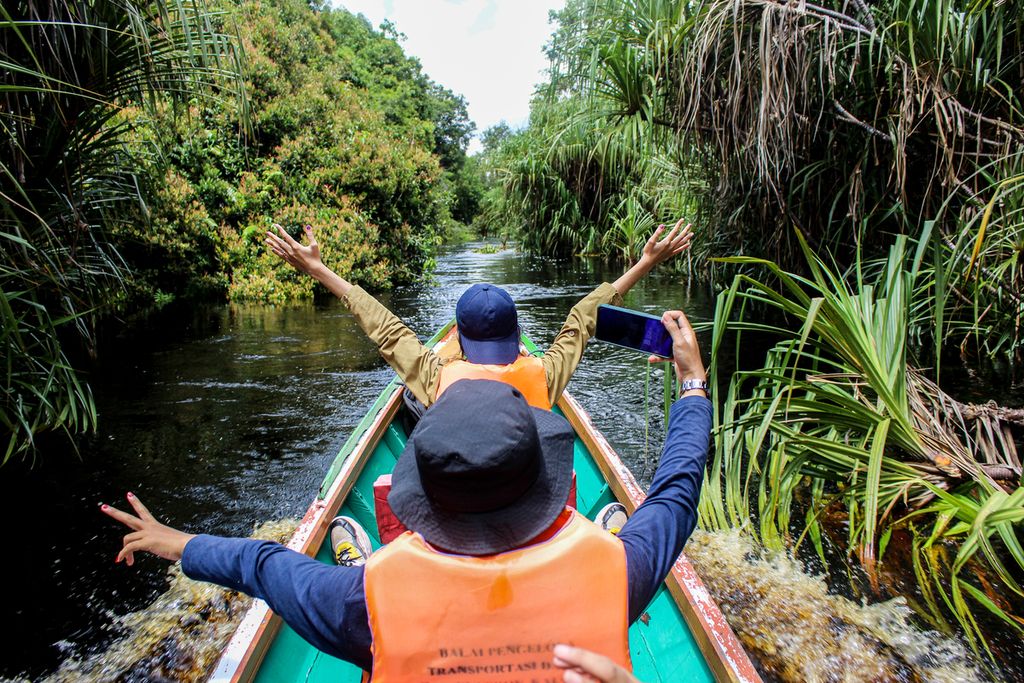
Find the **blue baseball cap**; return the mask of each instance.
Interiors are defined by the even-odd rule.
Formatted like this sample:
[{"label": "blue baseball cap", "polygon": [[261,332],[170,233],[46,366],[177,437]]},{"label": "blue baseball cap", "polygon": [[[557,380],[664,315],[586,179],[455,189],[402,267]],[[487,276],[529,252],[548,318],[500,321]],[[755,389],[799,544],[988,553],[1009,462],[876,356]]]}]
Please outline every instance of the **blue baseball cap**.
[{"label": "blue baseball cap", "polygon": [[502,288],[484,283],[471,286],[460,298],[456,307],[456,317],[462,350],[469,362],[484,364],[509,364],[515,362],[519,354],[519,343],[520,335],[516,307],[510,295]]}]

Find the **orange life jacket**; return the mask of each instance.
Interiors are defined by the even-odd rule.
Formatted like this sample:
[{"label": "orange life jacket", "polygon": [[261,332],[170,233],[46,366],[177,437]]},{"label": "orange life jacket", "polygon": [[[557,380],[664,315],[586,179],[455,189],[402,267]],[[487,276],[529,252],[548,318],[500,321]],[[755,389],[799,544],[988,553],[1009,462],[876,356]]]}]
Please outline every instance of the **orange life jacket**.
[{"label": "orange life jacket", "polygon": [[477,364],[462,360],[454,360],[442,367],[436,392],[435,399],[441,395],[451,384],[462,379],[486,379],[499,381],[513,386],[521,392],[531,406],[551,410],[548,394],[546,375],[542,361],[538,358],[531,356],[521,356],[514,362],[507,365]]},{"label": "orange life jacket", "polygon": [[419,534],[407,532],[369,558],[365,572],[365,593],[372,637],[374,683],[419,683],[424,681],[512,683],[561,678],[561,672],[553,667],[553,646],[564,642],[604,654],[625,668],[630,668],[628,648],[627,577],[625,551],[620,540],[567,507],[568,522],[548,540],[493,556],[479,557],[446,554],[430,547]]}]

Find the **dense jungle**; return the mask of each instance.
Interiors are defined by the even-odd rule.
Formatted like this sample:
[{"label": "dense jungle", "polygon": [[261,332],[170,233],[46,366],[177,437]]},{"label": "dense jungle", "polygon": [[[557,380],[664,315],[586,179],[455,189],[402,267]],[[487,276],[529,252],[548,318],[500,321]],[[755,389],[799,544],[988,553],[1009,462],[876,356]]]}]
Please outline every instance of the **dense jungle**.
[{"label": "dense jungle", "polygon": [[[467,154],[475,129],[464,98],[431,78],[402,45],[401,26],[380,25],[320,1],[12,0],[0,12],[0,286],[4,477],[18,477],[59,442],[71,452],[106,429],[90,384],[112,334],[133,335],[176,306],[322,305],[327,295],[267,251],[263,234],[276,221],[297,237],[305,224],[315,225],[326,265],[373,292],[429,283],[439,255],[471,237],[545,258],[598,261],[611,271],[634,260],[656,226],[683,215],[695,225],[694,245],[674,267],[673,281],[710,302],[699,330],[710,367],[715,426],[692,555],[741,641],[769,680],[833,680],[770,631],[756,603],[786,604],[785,587],[756,583],[791,567],[818,577],[809,590],[851,606],[901,602],[920,632],[963,645],[978,676],[1004,681],[1022,676],[1019,641],[1024,633],[1024,493],[1018,449],[1024,424],[1021,363],[1024,351],[1024,14],[1018,2],[974,0],[569,0],[551,18],[547,73],[536,88],[527,125],[479,130],[480,152]],[[876,678],[844,670],[836,680],[932,680],[902,663]],[[814,614],[787,624],[792,633],[816,629]],[[740,566],[758,579],[739,586]]]}]

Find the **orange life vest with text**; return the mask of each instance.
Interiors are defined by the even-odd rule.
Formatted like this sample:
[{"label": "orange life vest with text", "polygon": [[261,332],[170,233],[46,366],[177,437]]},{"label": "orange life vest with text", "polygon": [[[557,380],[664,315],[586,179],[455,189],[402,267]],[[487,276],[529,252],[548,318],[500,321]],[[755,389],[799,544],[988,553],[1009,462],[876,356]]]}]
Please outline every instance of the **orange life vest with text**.
[{"label": "orange life vest with text", "polygon": [[521,356],[514,362],[507,365],[477,364],[462,360],[451,361],[442,367],[435,396],[435,400],[454,382],[464,379],[485,379],[498,381],[511,385],[520,391],[531,406],[551,411],[547,383],[543,362],[538,358],[531,356]]},{"label": "orange life vest with text", "polygon": [[408,531],[370,557],[365,570],[365,593],[372,637],[373,683],[419,683],[438,680],[447,683],[503,683],[562,680],[561,672],[552,664],[554,644],[567,643],[601,653],[629,669],[626,557],[622,541],[567,507],[568,522],[547,540],[500,554],[482,557],[448,554],[431,548],[420,535]]}]

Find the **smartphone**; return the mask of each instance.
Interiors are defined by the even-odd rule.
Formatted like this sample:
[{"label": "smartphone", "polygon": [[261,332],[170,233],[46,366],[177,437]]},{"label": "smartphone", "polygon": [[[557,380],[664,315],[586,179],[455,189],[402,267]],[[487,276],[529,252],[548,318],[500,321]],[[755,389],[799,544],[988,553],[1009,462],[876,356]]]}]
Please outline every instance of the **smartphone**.
[{"label": "smartphone", "polygon": [[659,317],[615,306],[603,304],[597,308],[597,321],[595,337],[599,340],[643,352],[667,358],[672,357],[672,339]]}]

